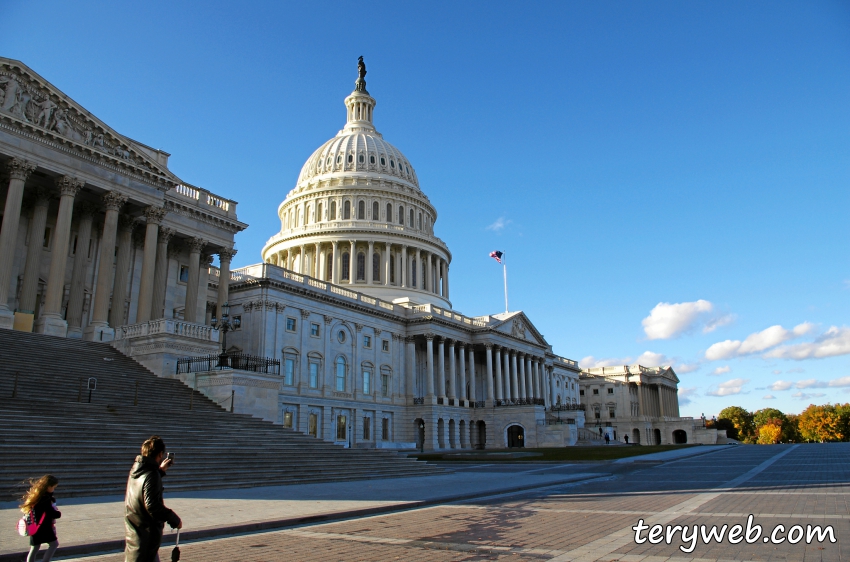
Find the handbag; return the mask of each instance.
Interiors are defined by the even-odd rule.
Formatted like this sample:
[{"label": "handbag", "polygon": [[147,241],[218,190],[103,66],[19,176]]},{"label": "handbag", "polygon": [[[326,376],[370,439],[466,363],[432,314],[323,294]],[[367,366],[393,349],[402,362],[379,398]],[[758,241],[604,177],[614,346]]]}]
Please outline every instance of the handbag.
[{"label": "handbag", "polygon": [[47,513],[43,513],[37,524],[35,521],[34,511],[31,510],[28,514],[24,515],[17,523],[17,530],[20,536],[33,536],[39,529]]}]

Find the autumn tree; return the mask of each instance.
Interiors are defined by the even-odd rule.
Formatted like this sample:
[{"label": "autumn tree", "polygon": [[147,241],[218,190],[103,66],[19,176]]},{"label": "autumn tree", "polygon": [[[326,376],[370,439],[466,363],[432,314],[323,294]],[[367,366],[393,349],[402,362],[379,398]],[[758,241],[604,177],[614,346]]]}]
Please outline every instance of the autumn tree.
[{"label": "autumn tree", "polygon": [[759,444],[775,444],[779,442],[782,436],[782,428],[783,420],[776,418],[769,418],[756,428],[757,438],[756,442]]},{"label": "autumn tree", "polygon": [[841,441],[844,437],[842,430],[842,424],[841,415],[836,411],[836,407],[830,404],[819,406],[811,404],[799,415],[798,422],[799,432],[803,438],[809,441],[821,442],[834,441]]},{"label": "autumn tree", "polygon": [[753,420],[753,414],[741,407],[737,406],[731,406],[723,409],[719,414],[717,426],[720,428],[723,420],[728,420],[734,427],[738,435],[734,438],[743,442],[750,443],[755,442],[755,426]]}]

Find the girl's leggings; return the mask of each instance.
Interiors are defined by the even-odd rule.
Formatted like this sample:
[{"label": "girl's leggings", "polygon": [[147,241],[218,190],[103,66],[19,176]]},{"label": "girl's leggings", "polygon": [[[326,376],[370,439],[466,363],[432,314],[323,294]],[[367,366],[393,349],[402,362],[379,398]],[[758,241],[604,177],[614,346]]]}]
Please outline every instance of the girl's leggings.
[{"label": "girl's leggings", "polygon": [[[48,544],[48,548],[45,552],[42,562],[51,562],[53,555],[58,547],[58,539],[49,543]],[[40,549],[41,545],[31,546],[29,553],[27,557],[26,562],[36,562],[36,556]]]}]

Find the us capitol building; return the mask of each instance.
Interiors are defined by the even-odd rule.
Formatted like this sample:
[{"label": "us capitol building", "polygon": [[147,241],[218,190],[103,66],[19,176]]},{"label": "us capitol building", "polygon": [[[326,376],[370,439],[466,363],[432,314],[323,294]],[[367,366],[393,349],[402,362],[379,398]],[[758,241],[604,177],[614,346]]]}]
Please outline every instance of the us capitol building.
[{"label": "us capitol building", "polygon": [[261,249],[262,263],[231,271],[235,234],[248,227],[237,219],[237,202],[181,180],[168,169],[169,155],[118,133],[19,61],[0,58],[0,163],[5,173],[0,185],[5,192],[0,240],[0,328],[110,343],[160,376],[178,378],[232,410],[251,414],[322,439],[356,447],[446,449],[567,446],[608,437],[640,443],[717,442],[716,432],[680,415],[673,369],[630,366],[582,371],[576,361],[557,355],[523,311],[469,317],[454,309],[450,296],[451,251],[435,232],[437,211],[421,188],[413,164],[374,128],[375,99],[367,91],[362,57],[354,91],[344,100],[347,120],[342,130],[312,153],[278,211],[281,228]]}]

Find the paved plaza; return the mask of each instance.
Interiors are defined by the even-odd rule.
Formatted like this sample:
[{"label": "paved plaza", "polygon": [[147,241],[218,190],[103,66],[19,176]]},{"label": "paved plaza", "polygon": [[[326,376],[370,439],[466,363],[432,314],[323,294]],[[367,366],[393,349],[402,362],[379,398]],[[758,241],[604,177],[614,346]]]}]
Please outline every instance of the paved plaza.
[{"label": "paved plaza", "polygon": [[[501,474],[505,480],[523,479],[532,471],[550,477],[571,472],[587,476],[574,482],[379,515],[351,518],[343,521],[188,542],[181,546],[183,560],[226,561],[321,561],[434,560],[471,561],[488,560],[580,562],[603,561],[639,562],[778,561],[841,560],[841,541],[850,537],[848,501],[850,494],[850,443],[723,447],[704,455],[686,457],[657,464],[647,462],[580,464],[570,466],[489,465],[464,468],[456,474],[481,478]],[[635,544],[633,527],[642,518],[646,525],[745,525],[750,513],[767,534],[779,523],[787,530],[796,525],[832,525],[837,542],[782,544],[713,542],[708,545],[698,541],[692,553],[682,553],[680,535],[670,544]],[[120,553],[75,558],[79,561],[117,562],[124,559]],[[59,540],[69,540],[62,527],[60,521]],[[167,559],[171,547],[163,547],[163,559]]]}]

